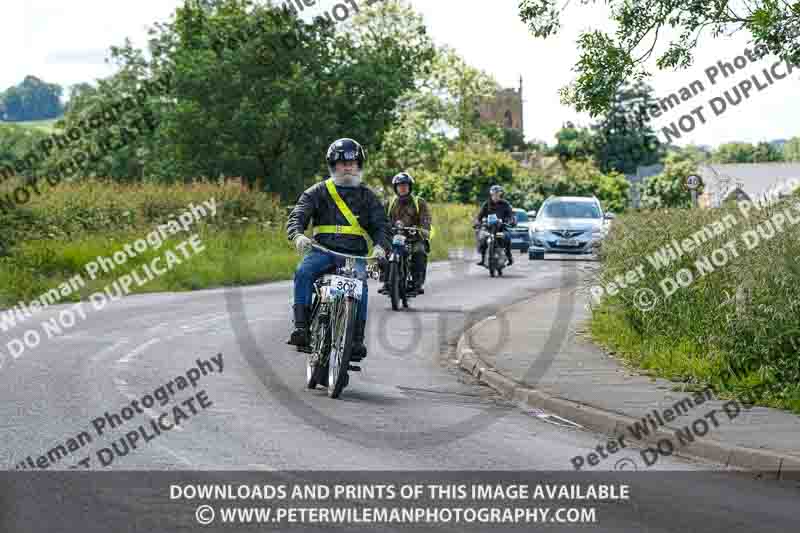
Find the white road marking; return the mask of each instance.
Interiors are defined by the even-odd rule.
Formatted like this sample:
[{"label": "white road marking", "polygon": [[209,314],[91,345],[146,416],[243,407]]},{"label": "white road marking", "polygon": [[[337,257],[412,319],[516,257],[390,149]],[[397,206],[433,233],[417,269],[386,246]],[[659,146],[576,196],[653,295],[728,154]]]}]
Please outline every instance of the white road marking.
[{"label": "white road marking", "polygon": [[107,355],[112,353],[118,349],[122,346],[129,342],[129,338],[122,338],[111,346],[103,349],[91,356],[90,360],[95,363],[101,360]]},{"label": "white road marking", "polygon": [[156,337],[138,346],[126,355],[119,359],[118,363],[128,364],[132,358],[141,353],[150,346],[159,342],[160,342],[160,338]]}]

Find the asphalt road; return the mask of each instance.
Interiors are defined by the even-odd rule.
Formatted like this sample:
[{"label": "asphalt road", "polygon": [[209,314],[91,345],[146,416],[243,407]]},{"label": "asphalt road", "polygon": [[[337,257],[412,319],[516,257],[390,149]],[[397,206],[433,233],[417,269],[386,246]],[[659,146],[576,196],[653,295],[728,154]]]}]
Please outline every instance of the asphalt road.
[{"label": "asphalt road", "polygon": [[[285,344],[289,328],[289,281],[239,289],[131,296],[97,311],[84,303],[85,318],[51,338],[13,358],[6,346],[10,340],[54,317],[64,326],[66,305],[49,309],[0,336],[0,436],[0,462],[11,471],[30,456],[33,463],[60,444],[71,450],[46,460],[50,469],[137,470],[229,471],[236,470],[440,470],[571,471],[570,457],[592,451],[601,437],[506,402],[456,368],[452,360],[456,340],[467,324],[489,317],[503,321],[502,306],[552,290],[561,290],[564,318],[571,314],[571,292],[596,265],[576,259],[529,262],[526,256],[516,255],[517,261],[502,278],[491,279],[486,270],[460,260],[431,265],[425,295],[411,302],[410,311],[392,312],[387,298],[377,294],[377,284],[370,282],[369,351],[362,373],[354,373],[340,400],[330,400],[323,389],[304,390],[304,357]],[[617,507],[597,530],[620,531],[730,531],[789,530],[800,522],[796,508],[799,488],[728,473],[708,473],[721,467],[662,457],[654,467],[666,477],[651,473],[640,476],[635,505]],[[172,428],[157,435],[144,414],[138,414],[111,431],[114,415],[170,383],[170,404],[143,410],[155,419],[165,412]],[[135,450],[118,441],[141,426],[152,438],[147,442],[138,437]],[[567,331],[562,327],[551,332],[550,347],[557,346]],[[548,356],[532,346],[532,363]],[[171,407],[182,401],[183,419],[178,419]],[[180,387],[184,377],[195,378],[195,386]],[[146,513],[146,509],[122,509],[117,511]],[[97,430],[106,412],[102,436]],[[91,436],[91,442],[80,441],[80,434]],[[602,466],[614,471],[615,461]]]}]

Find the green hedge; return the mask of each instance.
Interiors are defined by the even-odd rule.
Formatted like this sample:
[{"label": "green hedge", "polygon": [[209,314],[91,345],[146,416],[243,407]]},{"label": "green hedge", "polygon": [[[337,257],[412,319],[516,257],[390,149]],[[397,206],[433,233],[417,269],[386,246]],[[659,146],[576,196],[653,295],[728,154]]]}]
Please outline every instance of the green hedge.
[{"label": "green hedge", "polygon": [[[759,392],[762,404],[800,410],[800,223],[786,227],[769,240],[763,239],[750,251],[742,235],[747,232],[767,231],[766,221],[787,209],[800,219],[800,204],[793,210],[799,199],[794,198],[762,210],[753,210],[747,218],[735,205],[717,209],[674,209],[629,213],[617,219],[602,252],[601,284],[607,288],[609,283],[642,265],[644,278],[605,296],[593,314],[593,333],[598,340],[621,353],[632,363],[667,378],[693,383],[699,386],[710,385],[725,393]],[[647,257],[673,242],[680,243],[705,227],[724,220],[728,222],[726,230],[658,271]],[[674,279],[680,269],[689,269],[694,280],[667,297],[660,284],[665,277]],[[701,275],[695,262],[704,257],[714,258],[713,271]],[[658,296],[657,304],[650,310],[641,305],[642,290]],[[717,249],[724,249],[728,255],[711,255]]]}]

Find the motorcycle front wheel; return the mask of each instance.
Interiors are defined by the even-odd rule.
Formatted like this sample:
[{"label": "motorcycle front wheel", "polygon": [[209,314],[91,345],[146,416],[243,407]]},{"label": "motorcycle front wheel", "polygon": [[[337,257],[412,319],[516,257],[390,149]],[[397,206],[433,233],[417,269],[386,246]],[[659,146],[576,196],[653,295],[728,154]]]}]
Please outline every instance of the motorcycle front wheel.
[{"label": "motorcycle front wheel", "polygon": [[399,309],[401,297],[400,290],[400,267],[399,262],[390,262],[388,275],[389,285],[389,290],[392,308],[395,312]]},{"label": "motorcycle front wheel", "polygon": [[493,240],[488,243],[487,255],[489,263],[489,267],[490,277],[494,278],[496,271],[496,265],[495,250],[494,241]]},{"label": "motorcycle front wheel", "polygon": [[330,355],[328,361],[328,396],[334,399],[338,398],[348,381],[347,371],[348,372],[352,348],[355,323],[356,301],[352,298],[346,297],[338,302],[332,315],[333,330],[332,334]]}]

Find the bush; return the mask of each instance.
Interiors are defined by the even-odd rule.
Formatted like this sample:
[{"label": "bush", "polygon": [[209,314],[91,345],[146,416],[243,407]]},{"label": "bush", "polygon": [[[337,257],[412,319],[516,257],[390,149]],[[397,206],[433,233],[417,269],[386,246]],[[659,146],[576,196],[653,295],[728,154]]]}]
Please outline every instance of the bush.
[{"label": "bush", "polygon": [[[670,153],[666,158],[664,171],[660,174],[645,179],[642,190],[641,203],[642,207],[649,208],[674,207],[691,207],[691,192],[685,187],[686,179],[689,175],[697,174],[697,165],[690,154],[684,154]],[[703,190],[702,185],[698,190],[698,195],[702,194]]]},{"label": "bush", "polygon": [[[184,211],[190,203],[198,204],[213,197],[216,201],[217,213],[194,226],[192,232],[198,232],[206,249],[172,271],[134,290],[138,292],[183,290],[290,279],[299,260],[285,235],[286,213],[273,195],[252,192],[235,183],[221,184],[197,183],[186,186],[169,186],[148,184],[124,185],[118,183],[91,180],[78,183],[65,183],[32,200],[28,205],[0,215],[3,230],[0,241],[4,255],[0,257],[0,306],[33,299],[77,274],[85,274],[85,265],[100,255],[109,256],[127,243],[143,238],[158,224]],[[431,260],[448,258],[449,247],[472,246],[473,237],[470,222],[476,208],[471,206],[431,203],[437,235],[432,242]],[[82,293],[70,295],[69,301],[84,297],[189,237],[185,232],[172,237],[158,250],[150,250],[127,261],[125,265],[92,281]]]},{"label": "bush", "polygon": [[458,203],[476,203],[485,198],[491,185],[496,184],[507,186],[512,184],[515,174],[520,172],[520,166],[506,153],[497,151],[489,147],[477,146],[467,146],[458,150],[449,152],[442,162],[439,173],[443,178],[447,201]]},{"label": "bush", "polygon": [[604,174],[590,161],[569,161],[565,166],[564,174],[550,177],[544,177],[533,175],[523,176],[510,188],[507,197],[514,206],[530,211],[537,210],[545,199],[551,195],[560,196],[588,196],[595,195],[601,202],[604,209],[616,212],[623,212],[628,202],[628,191],[630,184],[624,176],[615,172]]},{"label": "bush", "polygon": [[[600,278],[603,286],[643,264],[644,279],[604,298],[602,306],[595,311],[593,330],[599,339],[625,354],[631,361],[668,378],[711,386],[730,394],[745,391],[759,393],[762,403],[800,411],[800,268],[797,264],[800,253],[796,227],[789,226],[750,251],[741,236],[745,232],[768,232],[762,224],[774,214],[797,202],[794,198],[762,210],[753,210],[747,218],[734,207],[718,209],[671,209],[628,214],[616,220],[602,251],[604,261]],[[728,219],[727,230],[658,270],[646,258],[673,242],[681,242],[710,224]],[[661,287],[662,280],[674,278],[681,269],[688,269],[695,280],[667,297]],[[700,274],[695,262],[719,249],[728,251],[728,262],[720,261],[711,273]],[[648,289],[660,297],[655,307],[647,312],[635,305],[642,289]]]}]

